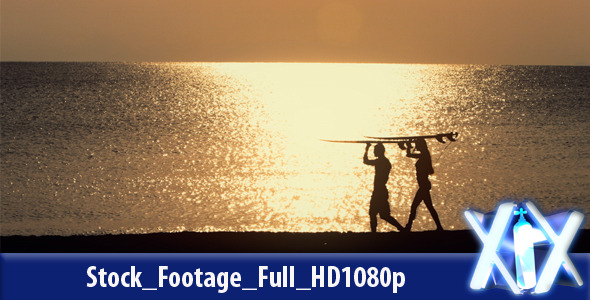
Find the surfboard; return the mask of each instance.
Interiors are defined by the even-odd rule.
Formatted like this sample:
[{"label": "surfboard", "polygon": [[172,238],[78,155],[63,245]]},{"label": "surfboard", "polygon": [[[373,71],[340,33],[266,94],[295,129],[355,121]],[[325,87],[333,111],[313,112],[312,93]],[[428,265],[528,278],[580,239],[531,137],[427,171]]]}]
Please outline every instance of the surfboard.
[{"label": "surfboard", "polygon": [[369,143],[373,144],[380,143],[399,143],[399,141],[379,140],[326,140],[322,139],[320,140],[325,142],[340,143],[362,143],[364,144]]},{"label": "surfboard", "polygon": [[396,141],[401,142],[413,142],[419,139],[431,139],[433,138],[442,143],[446,143],[443,138],[447,138],[450,141],[455,141],[458,136],[458,132],[450,132],[448,133],[442,133],[434,135],[411,136],[389,137],[380,137],[364,136],[367,138],[378,140]]},{"label": "surfboard", "polygon": [[448,133],[444,133],[433,135],[411,136],[389,137],[378,137],[364,136],[371,140],[326,140],[322,139],[321,141],[336,143],[369,143],[373,144],[378,143],[394,143],[398,144],[399,148],[406,151],[406,148],[412,148],[412,143],[414,143],[419,139],[435,139],[441,143],[446,143],[445,138],[452,142],[455,141],[458,136],[458,132],[452,132]]}]

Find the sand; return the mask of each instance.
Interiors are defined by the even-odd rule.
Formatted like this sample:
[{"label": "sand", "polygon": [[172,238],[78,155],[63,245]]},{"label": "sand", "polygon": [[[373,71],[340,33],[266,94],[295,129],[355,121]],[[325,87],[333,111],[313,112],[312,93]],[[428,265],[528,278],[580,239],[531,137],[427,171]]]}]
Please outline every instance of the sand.
[{"label": "sand", "polygon": [[[282,233],[260,232],[218,232],[210,233],[192,232],[82,236],[0,236],[0,251],[6,253],[176,253],[205,253],[209,252],[226,253],[263,253],[267,252],[286,253],[292,252],[301,253],[456,253],[478,253],[481,247],[479,240],[472,231],[465,230],[438,232],[434,231],[403,233],[396,232],[386,233],[340,233],[336,232],[318,233]],[[590,253],[590,230],[584,229],[578,233],[568,252]]]}]

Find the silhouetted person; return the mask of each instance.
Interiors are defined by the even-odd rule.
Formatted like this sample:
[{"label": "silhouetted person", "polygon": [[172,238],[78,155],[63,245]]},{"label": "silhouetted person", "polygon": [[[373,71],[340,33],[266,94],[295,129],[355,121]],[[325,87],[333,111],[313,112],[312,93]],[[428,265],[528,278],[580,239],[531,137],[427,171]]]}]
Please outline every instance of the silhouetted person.
[{"label": "silhouetted person", "polygon": [[385,149],[382,143],[378,143],[374,148],[374,154],[377,158],[374,160],[368,160],[368,151],[371,145],[370,143],[367,143],[363,159],[364,164],[375,166],[374,188],[371,198],[369,211],[371,232],[376,232],[377,226],[377,214],[384,220],[391,224],[401,231],[403,228],[400,223],[396,221],[394,217],[391,216],[388,198],[389,194],[386,186],[389,176],[391,168],[391,163],[385,156]]},{"label": "silhouetted person", "polygon": [[412,153],[410,147],[407,148],[407,157],[416,158],[419,160],[415,163],[416,168],[416,172],[419,188],[414,198],[411,206],[411,210],[408,222],[405,228],[406,232],[411,230],[412,223],[415,218],[418,205],[419,205],[423,200],[437,226],[437,230],[443,230],[443,228],[438,217],[438,215],[433,206],[430,193],[431,185],[428,176],[434,173],[432,165],[431,156],[425,140],[419,138],[416,142],[416,149],[420,153]]}]

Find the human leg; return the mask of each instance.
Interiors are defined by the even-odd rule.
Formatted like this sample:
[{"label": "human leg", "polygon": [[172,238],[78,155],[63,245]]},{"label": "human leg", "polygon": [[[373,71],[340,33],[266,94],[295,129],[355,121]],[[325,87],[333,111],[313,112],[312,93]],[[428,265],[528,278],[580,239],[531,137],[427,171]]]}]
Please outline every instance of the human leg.
[{"label": "human leg", "polygon": [[437,230],[443,230],[443,228],[440,221],[437,213],[433,206],[431,196],[429,191],[428,190],[424,198],[424,202],[430,213],[437,227]]},{"label": "human leg", "polygon": [[383,186],[384,187],[376,187],[373,192],[370,201],[369,215],[370,219],[371,232],[376,232],[377,228],[377,215],[382,213],[385,210],[389,211],[389,206],[387,201],[388,197],[388,193],[387,189]]},{"label": "human leg", "polygon": [[370,221],[371,232],[376,232],[377,226],[377,214],[375,214],[369,213]]},{"label": "human leg", "polygon": [[408,222],[405,227],[405,231],[411,231],[411,227],[414,220],[416,216],[417,209],[419,205],[422,200],[422,189],[418,189],[412,203],[411,208],[410,215],[408,221]]},{"label": "human leg", "polygon": [[400,231],[401,231],[404,229],[400,223],[392,216],[389,214],[380,214],[381,219],[385,220],[386,221],[395,227]]}]

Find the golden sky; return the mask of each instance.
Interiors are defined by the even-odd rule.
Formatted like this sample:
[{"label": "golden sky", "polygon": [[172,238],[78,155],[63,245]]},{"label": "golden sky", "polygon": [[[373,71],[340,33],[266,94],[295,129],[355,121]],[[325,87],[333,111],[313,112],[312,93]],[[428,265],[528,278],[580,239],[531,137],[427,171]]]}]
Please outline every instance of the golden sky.
[{"label": "golden sky", "polygon": [[192,61],[215,62],[363,62],[386,63],[434,63],[590,65],[590,0],[557,1],[550,0],[432,0],[414,1],[402,0],[194,0],[1,0],[1,47],[0,58],[4,61]]}]

